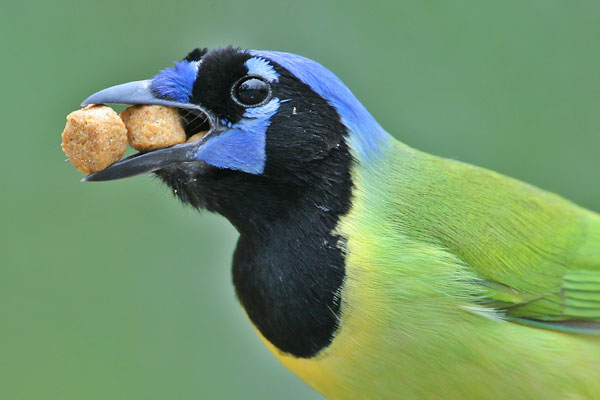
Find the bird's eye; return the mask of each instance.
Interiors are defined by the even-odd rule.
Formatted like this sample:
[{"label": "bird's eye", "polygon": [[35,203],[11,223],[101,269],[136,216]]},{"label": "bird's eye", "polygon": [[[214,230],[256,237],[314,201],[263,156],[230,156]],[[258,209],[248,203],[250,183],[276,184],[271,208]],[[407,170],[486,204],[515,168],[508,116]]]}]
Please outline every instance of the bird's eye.
[{"label": "bird's eye", "polygon": [[256,106],[265,102],[269,97],[271,93],[271,89],[269,83],[258,77],[245,77],[235,83],[232,89],[232,96],[236,102],[244,106]]}]

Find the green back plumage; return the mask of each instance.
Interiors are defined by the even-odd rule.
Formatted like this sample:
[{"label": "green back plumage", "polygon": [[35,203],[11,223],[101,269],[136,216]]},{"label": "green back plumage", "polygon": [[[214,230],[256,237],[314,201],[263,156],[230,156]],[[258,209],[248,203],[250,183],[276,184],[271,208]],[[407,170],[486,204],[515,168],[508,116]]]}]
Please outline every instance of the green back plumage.
[{"label": "green back plumage", "polygon": [[559,197],[490,171],[416,151],[390,138],[377,153],[359,159],[352,171],[354,184],[352,208],[339,222],[335,232],[346,238],[346,276],[341,295],[342,300],[340,326],[330,346],[313,359],[300,359],[272,350],[284,364],[320,392],[332,399],[371,399],[375,398],[527,400],[538,399],[597,399],[600,394],[600,337],[581,333],[599,333],[600,217]]},{"label": "green back plumage", "polygon": [[461,259],[478,277],[482,305],[502,312],[505,318],[551,329],[600,334],[600,216],[582,208],[558,196],[494,172],[462,163],[429,155],[398,143],[389,153],[389,160],[385,167],[388,176],[393,176],[393,203],[409,235],[415,239],[440,246]]}]

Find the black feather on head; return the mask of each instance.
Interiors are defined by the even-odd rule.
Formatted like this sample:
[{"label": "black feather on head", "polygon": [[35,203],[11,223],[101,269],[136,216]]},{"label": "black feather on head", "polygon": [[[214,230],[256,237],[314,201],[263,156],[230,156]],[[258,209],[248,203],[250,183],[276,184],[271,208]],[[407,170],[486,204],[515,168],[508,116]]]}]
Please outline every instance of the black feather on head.
[{"label": "black feather on head", "polygon": [[192,62],[193,61],[197,61],[201,60],[204,55],[208,52],[208,48],[196,48],[190,52],[183,60]]}]

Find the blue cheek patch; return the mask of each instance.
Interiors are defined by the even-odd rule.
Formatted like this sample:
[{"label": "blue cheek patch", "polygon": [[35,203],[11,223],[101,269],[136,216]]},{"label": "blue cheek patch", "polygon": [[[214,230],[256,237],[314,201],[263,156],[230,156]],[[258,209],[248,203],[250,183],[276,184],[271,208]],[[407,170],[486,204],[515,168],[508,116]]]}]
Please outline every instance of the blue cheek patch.
[{"label": "blue cheek patch", "polygon": [[252,174],[260,174],[264,171],[264,167],[266,159],[265,150],[266,134],[259,132],[255,132],[237,129],[231,129],[209,140],[197,150],[195,158],[205,161],[207,163],[219,168],[238,170]]},{"label": "blue cheek patch", "polygon": [[237,170],[256,175],[263,174],[266,162],[266,132],[270,124],[271,117],[276,113],[280,105],[279,99],[275,98],[268,103],[260,107],[251,108],[247,109],[242,119],[235,124],[231,125],[231,129],[209,139],[199,148],[194,157],[218,168]]}]

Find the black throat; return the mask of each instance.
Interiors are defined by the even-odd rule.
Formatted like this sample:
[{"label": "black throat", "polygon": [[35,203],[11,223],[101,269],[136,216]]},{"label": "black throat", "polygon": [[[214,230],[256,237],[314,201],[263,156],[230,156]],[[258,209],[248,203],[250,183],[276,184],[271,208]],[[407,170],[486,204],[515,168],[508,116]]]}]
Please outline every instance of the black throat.
[{"label": "black throat", "polygon": [[253,323],[265,338],[283,352],[302,358],[312,357],[330,344],[337,329],[340,315],[341,290],[345,276],[344,238],[334,232],[340,217],[346,214],[350,207],[352,185],[350,171],[351,158],[345,144],[333,150],[325,160],[318,160],[310,169],[311,185],[301,185],[297,183],[272,181],[266,178],[211,168],[199,174],[181,168],[158,171],[157,175],[169,185],[184,202],[222,214],[236,227],[240,234],[233,258],[233,281],[237,295]]},{"label": "black throat", "polygon": [[340,315],[341,290],[345,275],[344,238],[334,232],[338,221],[349,209],[351,189],[349,171],[317,183],[313,186],[294,189],[290,187],[284,188],[270,201],[264,203],[264,208],[259,219],[251,221],[240,230],[241,234],[234,254],[233,267],[233,280],[237,294],[252,321],[264,336],[280,350],[298,357],[312,357],[330,344],[337,329]]}]

